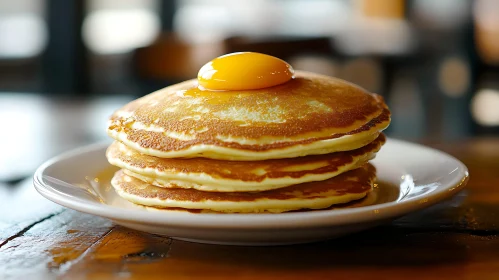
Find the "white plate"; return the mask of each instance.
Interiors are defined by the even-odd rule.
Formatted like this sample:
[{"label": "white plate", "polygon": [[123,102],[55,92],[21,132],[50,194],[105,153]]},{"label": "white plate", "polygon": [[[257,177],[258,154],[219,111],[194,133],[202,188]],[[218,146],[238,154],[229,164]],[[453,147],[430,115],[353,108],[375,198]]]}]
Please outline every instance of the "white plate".
[{"label": "white plate", "polygon": [[133,229],[190,241],[219,244],[260,245],[301,243],[329,239],[366,229],[429,206],[453,195],[465,186],[468,178],[468,172],[466,166],[456,159],[442,152],[422,146],[393,139],[389,139],[373,162],[377,169],[378,181],[382,182],[376,190],[377,197],[374,205],[351,208],[277,214],[227,214],[193,213],[181,211],[152,210],[132,204],[118,196],[109,184],[109,175],[112,170],[105,157],[106,144],[93,145],[75,150],[52,159],[41,166],[34,175],[34,184],[37,191],[45,197],[59,204],[76,210],[111,219],[116,223]]}]

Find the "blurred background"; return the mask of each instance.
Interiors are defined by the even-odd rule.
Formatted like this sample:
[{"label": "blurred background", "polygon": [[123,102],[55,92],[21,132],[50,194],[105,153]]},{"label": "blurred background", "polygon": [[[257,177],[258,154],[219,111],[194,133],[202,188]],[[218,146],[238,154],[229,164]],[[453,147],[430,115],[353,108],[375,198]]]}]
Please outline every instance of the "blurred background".
[{"label": "blurred background", "polygon": [[200,66],[217,56],[234,51],[255,51],[270,54],[286,60],[297,69],[317,72],[349,80],[385,97],[393,113],[392,124],[387,132],[389,136],[416,141],[460,141],[472,137],[488,137],[499,134],[499,0],[354,0],[214,0],[210,1],[192,0],[161,1],[155,0],[0,0],[0,119],[2,123],[0,142],[0,182],[15,182],[30,175],[40,163],[62,151],[108,138],[105,133],[107,117],[116,109],[131,100],[165,86],[195,77]]}]

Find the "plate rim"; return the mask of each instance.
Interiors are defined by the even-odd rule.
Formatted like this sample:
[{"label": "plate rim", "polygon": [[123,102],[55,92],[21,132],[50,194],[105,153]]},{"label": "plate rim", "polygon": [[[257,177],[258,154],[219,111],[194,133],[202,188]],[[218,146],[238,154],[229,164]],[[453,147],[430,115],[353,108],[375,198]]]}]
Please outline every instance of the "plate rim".
[{"label": "plate rim", "polygon": [[335,226],[355,224],[378,221],[402,216],[411,212],[425,208],[452,196],[465,187],[469,179],[469,173],[467,167],[455,157],[436,149],[418,144],[392,138],[387,138],[387,144],[407,145],[412,148],[429,150],[439,156],[449,159],[458,165],[458,171],[453,179],[448,185],[443,186],[429,194],[405,199],[398,202],[394,201],[378,204],[353,208],[304,212],[294,212],[275,214],[230,214],[204,213],[198,214],[179,212],[151,212],[140,209],[130,209],[118,208],[111,205],[95,202],[87,202],[71,199],[43,182],[43,173],[49,167],[60,161],[88,153],[106,149],[110,142],[101,142],[74,149],[49,159],[36,170],[33,177],[33,183],[36,190],[44,197],[62,206],[86,213],[118,221],[186,228],[221,229],[274,229]]}]

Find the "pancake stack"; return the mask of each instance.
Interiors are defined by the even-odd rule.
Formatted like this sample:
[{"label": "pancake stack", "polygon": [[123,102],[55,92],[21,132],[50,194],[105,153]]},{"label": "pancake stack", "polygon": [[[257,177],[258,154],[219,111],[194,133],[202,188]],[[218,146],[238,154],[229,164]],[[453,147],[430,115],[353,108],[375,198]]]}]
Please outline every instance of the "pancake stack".
[{"label": "pancake stack", "polygon": [[375,179],[375,168],[367,162],[373,158],[385,142],[385,137],[381,132],[390,124],[390,113],[382,98],[342,80],[305,72],[296,71],[293,79],[276,86],[252,90],[208,91],[199,88],[196,79],[162,89],[132,102],[115,112],[110,119],[108,134],[116,140],[108,149],[106,155],[110,163],[121,168],[112,179],[112,185],[120,196],[136,204],[157,208],[204,210],[229,213],[255,213],[268,212],[277,213],[296,210],[321,209],[364,198],[372,189]]}]

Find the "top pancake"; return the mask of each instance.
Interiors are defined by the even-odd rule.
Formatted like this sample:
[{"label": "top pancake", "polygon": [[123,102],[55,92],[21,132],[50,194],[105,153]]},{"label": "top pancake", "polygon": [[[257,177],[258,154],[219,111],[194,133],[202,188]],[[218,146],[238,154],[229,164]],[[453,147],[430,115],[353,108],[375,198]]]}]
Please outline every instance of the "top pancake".
[{"label": "top pancake", "polygon": [[390,121],[390,114],[382,98],[378,95],[369,93],[359,87],[335,78],[297,71],[294,79],[281,85],[264,89],[241,91],[202,91],[197,88],[197,80],[192,80],[162,89],[128,104],[112,115],[108,130],[109,135],[141,153],[163,158],[189,157],[203,157],[216,159],[249,161],[302,156],[314,154],[322,154],[359,148],[374,140]]}]

